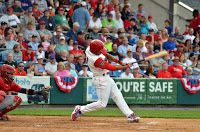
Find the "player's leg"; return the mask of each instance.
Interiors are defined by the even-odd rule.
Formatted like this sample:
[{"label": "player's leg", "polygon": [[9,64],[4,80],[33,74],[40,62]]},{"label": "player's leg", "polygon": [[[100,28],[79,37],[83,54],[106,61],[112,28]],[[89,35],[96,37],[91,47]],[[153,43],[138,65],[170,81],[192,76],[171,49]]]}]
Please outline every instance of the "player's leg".
[{"label": "player's leg", "polygon": [[125,101],[122,95],[122,94],[118,88],[116,84],[112,78],[110,78],[110,81],[112,84],[110,96],[114,101],[122,112],[124,113],[127,118],[128,116],[128,121],[131,122],[139,122],[140,118],[135,115],[135,114],[129,107]]},{"label": "player's leg", "polygon": [[75,121],[79,114],[82,114],[87,112],[94,111],[105,108],[107,105],[110,93],[111,85],[111,83],[107,80],[109,80],[108,77],[104,76],[104,77],[95,78],[93,79],[93,83],[97,91],[98,99],[98,101],[90,104],[88,104],[84,106],[76,106],[75,109],[72,114],[71,119]]},{"label": "player's leg", "polygon": [[0,119],[3,120],[9,120],[9,117],[5,115],[7,113],[13,110],[19,106],[22,101],[22,99],[18,96],[7,95],[6,97],[0,105]]}]

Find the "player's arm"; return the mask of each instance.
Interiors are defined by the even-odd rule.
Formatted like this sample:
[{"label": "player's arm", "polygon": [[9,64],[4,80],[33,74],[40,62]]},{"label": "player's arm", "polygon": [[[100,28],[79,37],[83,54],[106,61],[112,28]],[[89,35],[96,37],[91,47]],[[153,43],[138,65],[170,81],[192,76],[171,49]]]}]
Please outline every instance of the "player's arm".
[{"label": "player's arm", "polygon": [[96,60],[94,64],[94,66],[102,69],[106,69],[111,71],[120,70],[121,70],[131,67],[130,65],[122,66],[118,66],[112,65],[109,63],[105,61],[101,58],[100,58]]},{"label": "player's arm", "polygon": [[101,53],[106,56],[106,57],[109,61],[117,63],[123,66],[127,66],[125,65],[127,64],[121,61],[118,61],[120,60],[116,58],[111,55],[112,54],[107,53],[103,52],[105,53]]}]

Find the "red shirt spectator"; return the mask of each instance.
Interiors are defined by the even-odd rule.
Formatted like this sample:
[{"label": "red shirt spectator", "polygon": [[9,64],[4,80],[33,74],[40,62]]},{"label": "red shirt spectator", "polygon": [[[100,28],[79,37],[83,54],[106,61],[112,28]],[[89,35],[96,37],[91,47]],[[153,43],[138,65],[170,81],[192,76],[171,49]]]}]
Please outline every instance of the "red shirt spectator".
[{"label": "red shirt spectator", "polygon": [[198,30],[198,25],[200,25],[200,15],[198,11],[199,10],[194,10],[193,13],[193,18],[190,23],[189,26],[195,30]]},{"label": "red shirt spectator", "polygon": [[32,52],[32,48],[33,47],[29,46],[28,45],[27,50],[22,51],[23,59],[23,61],[34,61],[34,57],[35,57],[33,50]]},{"label": "red shirt spectator", "polygon": [[73,50],[70,50],[69,54],[73,54],[74,56],[74,62],[77,63],[78,61],[78,57],[81,56],[84,58],[85,58],[85,55],[83,51],[78,49],[78,43],[75,41],[73,45]]},{"label": "red shirt spectator", "polygon": [[128,19],[124,21],[124,28],[128,28],[128,27],[132,26],[132,25]]},{"label": "red shirt spectator", "polygon": [[32,7],[33,13],[33,17],[38,21],[39,18],[42,14],[40,10],[36,8],[38,8],[38,3],[34,2],[36,3],[33,3],[33,9]]},{"label": "red shirt spectator", "polygon": [[16,41],[21,44],[26,50],[28,46],[28,44],[27,43],[23,41],[21,42],[18,41],[20,40]]},{"label": "red shirt spectator", "polygon": [[19,76],[26,76],[26,72],[23,70],[21,73],[17,67],[15,70],[15,73],[12,75]]},{"label": "red shirt spectator", "polygon": [[157,76],[157,78],[172,78],[171,73],[167,71],[165,73],[163,70],[159,70],[161,71],[158,71]]},{"label": "red shirt spectator", "polygon": [[170,72],[172,77],[175,78],[182,78],[182,75],[186,75],[186,73],[182,66],[179,65],[179,57],[175,57],[173,61],[175,63],[168,68],[168,72]]},{"label": "red shirt spectator", "polygon": [[178,56],[178,57],[182,54],[186,55],[185,54],[185,52],[183,52],[184,45],[183,44],[179,44],[178,47],[179,48],[175,51],[174,56]]}]

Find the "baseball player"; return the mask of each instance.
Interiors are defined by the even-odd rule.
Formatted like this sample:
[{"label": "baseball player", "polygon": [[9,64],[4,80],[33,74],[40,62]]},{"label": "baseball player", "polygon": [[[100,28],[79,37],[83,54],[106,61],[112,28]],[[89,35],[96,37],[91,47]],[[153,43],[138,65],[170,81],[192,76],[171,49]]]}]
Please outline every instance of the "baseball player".
[{"label": "baseball player", "polygon": [[1,76],[0,77],[0,120],[10,120],[10,118],[6,115],[5,114],[13,110],[19,106],[22,101],[22,100],[19,96],[15,95],[6,95],[6,92],[13,91],[14,91],[30,95],[36,95],[34,94],[42,95],[45,99],[49,99],[48,98],[49,91],[53,88],[51,86],[43,88],[41,91],[34,91],[36,90],[22,88],[14,82],[13,83],[14,78],[13,74],[15,73],[15,69],[12,66],[4,64],[0,69]]},{"label": "baseball player", "polygon": [[[132,66],[132,64],[126,64],[126,62],[124,67],[124,63],[115,58],[111,55],[105,52],[104,45],[102,41],[98,40],[93,40],[90,45],[86,50],[86,58],[88,62],[88,65],[93,73],[93,79],[92,81],[96,89],[97,89],[98,101],[87,105],[85,106],[75,106],[75,108],[71,116],[71,120],[75,121],[77,117],[81,114],[92,111],[94,111],[105,108],[108,102],[109,96],[113,99],[122,112],[125,114],[128,119],[128,122],[139,122],[140,118],[136,116],[134,112],[130,110],[117,86],[114,81],[108,74],[108,70],[114,71],[116,70],[120,70],[128,68]],[[110,61],[113,61],[122,65],[123,66],[116,66],[109,64],[106,60],[105,62],[106,59]]]}]

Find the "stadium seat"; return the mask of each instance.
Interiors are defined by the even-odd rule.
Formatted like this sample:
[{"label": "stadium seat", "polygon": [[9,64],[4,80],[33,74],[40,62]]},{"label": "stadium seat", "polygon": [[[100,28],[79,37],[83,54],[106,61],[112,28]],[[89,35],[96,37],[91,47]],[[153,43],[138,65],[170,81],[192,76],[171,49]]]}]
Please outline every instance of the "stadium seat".
[{"label": "stadium seat", "polygon": [[5,61],[7,57],[7,53],[2,53],[1,56],[1,62],[4,62]]}]

